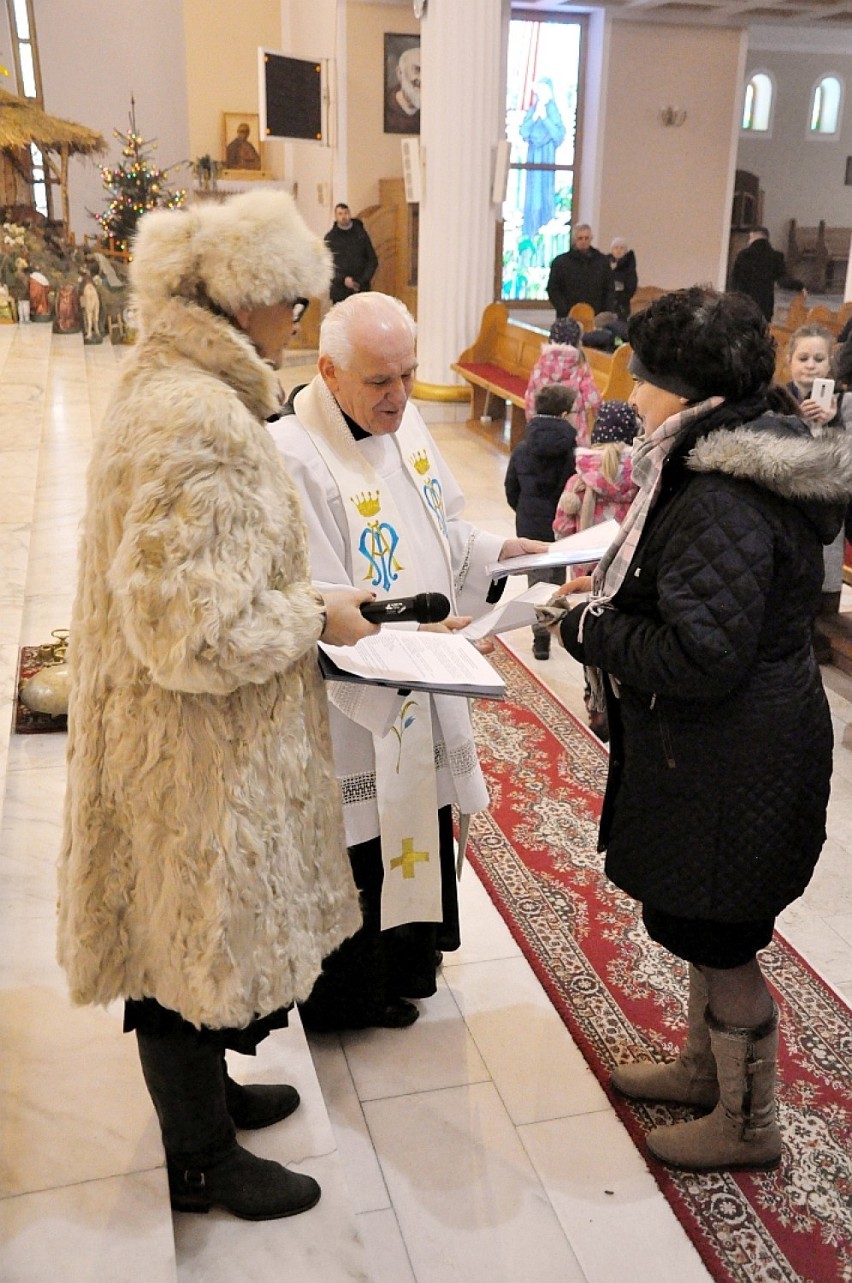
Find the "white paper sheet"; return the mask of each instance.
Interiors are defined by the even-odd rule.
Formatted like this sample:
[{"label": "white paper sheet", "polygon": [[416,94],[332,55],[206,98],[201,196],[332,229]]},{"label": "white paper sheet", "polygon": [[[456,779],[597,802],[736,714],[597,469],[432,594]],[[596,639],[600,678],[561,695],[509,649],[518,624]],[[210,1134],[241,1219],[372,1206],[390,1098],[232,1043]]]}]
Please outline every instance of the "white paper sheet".
[{"label": "white paper sheet", "polygon": [[381,629],[379,633],[363,638],[355,646],[339,647],[319,643],[320,647],[340,669],[364,681],[409,688],[455,690],[460,694],[481,693],[499,697],[505,692],[505,684],[494,669],[466,638],[458,634]]},{"label": "white paper sheet", "polygon": [[494,580],[509,575],[536,570],[598,561],[618,533],[619,524],[614,518],[552,543],[545,553],[524,555],[493,563],[485,568]]},{"label": "white paper sheet", "polygon": [[535,606],[546,602],[555,594],[556,586],[549,583],[537,583],[527,590],[502,601],[491,610],[477,619],[459,632],[472,642],[501,632],[532,625],[536,622]]}]

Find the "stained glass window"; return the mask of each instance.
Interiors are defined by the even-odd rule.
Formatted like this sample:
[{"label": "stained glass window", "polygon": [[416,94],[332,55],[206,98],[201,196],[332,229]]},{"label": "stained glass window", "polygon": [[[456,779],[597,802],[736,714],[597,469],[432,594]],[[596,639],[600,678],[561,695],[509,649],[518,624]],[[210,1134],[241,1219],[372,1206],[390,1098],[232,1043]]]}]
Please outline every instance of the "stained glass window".
[{"label": "stained glass window", "polygon": [[506,135],[510,143],[510,169],[503,215],[502,298],[509,300],[546,299],[546,283],[552,258],[570,248],[570,228],[575,195],[575,152],[580,85],[581,46],[585,28],[583,22],[511,20],[509,37]]}]

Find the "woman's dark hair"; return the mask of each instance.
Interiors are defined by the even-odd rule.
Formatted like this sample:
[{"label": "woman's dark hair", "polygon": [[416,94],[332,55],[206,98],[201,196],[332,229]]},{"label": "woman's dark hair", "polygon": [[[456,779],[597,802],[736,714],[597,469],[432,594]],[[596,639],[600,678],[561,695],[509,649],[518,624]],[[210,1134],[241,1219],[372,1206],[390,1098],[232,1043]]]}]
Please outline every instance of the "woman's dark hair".
[{"label": "woman's dark hair", "polygon": [[752,300],[740,294],[723,294],[711,289],[696,286],[661,296],[629,320],[628,339],[642,364],[651,374],[675,375],[696,389],[702,398],[717,395],[736,402],[764,390],[775,376],[776,349],[763,314]]}]

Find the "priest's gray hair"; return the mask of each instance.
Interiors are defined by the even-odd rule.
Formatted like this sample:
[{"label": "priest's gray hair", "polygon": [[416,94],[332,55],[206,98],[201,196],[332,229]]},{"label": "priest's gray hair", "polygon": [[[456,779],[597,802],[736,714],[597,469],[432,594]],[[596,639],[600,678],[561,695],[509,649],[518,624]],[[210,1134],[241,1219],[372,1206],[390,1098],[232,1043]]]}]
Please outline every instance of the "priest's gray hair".
[{"label": "priest's gray hair", "polygon": [[320,327],[318,354],[329,358],[335,365],[346,370],[352,369],[356,336],[362,341],[375,336],[377,344],[381,344],[382,332],[402,322],[408,329],[414,344],[418,328],[409,310],[399,299],[379,292],[364,292],[354,294],[333,306],[324,319]]}]

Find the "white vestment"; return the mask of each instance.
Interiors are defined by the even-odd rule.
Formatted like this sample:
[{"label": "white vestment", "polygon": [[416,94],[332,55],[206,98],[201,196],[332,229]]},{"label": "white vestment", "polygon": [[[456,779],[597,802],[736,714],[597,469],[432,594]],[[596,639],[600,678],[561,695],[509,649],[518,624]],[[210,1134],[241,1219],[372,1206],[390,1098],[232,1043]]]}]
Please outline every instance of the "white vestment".
[{"label": "white vestment", "polygon": [[[415,592],[442,592],[451,600],[454,614],[479,616],[486,608],[485,596],[491,580],[484,567],[498,559],[504,539],[479,530],[462,518],[464,499],[416,408],[409,402],[403,423],[425,439],[433,475],[440,481],[447,532],[445,544],[403,461],[395,434],[368,437],[353,443],[392,494],[398,511],[404,514],[407,546],[416,550],[416,560],[406,565],[408,576],[416,574],[416,585],[406,587],[405,596]],[[269,426],[302,499],[309,540],[312,580],[319,589],[349,586],[370,587],[359,571],[355,582],[348,521],[339,487],[310,432],[300,420],[300,409],[309,423],[321,414],[331,440],[340,430],[350,433],[342,414],[319,376],[295,398],[295,416],[286,416]],[[462,812],[471,813],[487,808],[488,796],[476,754],[467,700],[454,696],[431,697],[438,806],[457,804]],[[372,733],[349,719],[332,705],[330,711],[336,770],[342,789],[347,843],[351,846],[380,835]],[[449,566],[444,547],[449,547]]]}]

